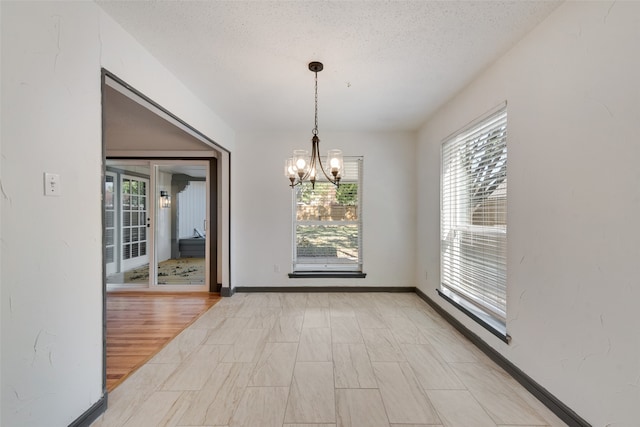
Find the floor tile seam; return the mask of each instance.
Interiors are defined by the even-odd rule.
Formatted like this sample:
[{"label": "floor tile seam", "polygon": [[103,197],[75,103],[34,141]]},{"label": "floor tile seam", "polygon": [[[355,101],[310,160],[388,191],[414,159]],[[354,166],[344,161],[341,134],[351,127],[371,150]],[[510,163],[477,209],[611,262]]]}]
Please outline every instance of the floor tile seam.
[{"label": "floor tile seam", "polygon": [[[355,388],[339,389],[342,390],[377,390],[379,399],[382,403],[382,407],[385,413],[387,424],[390,425],[391,423],[387,410],[386,406],[382,397],[382,394],[379,388],[379,387],[375,388]],[[337,393],[335,398],[336,404],[336,417],[337,417],[338,414],[337,405],[338,398],[337,400]],[[337,419],[336,418],[336,423],[337,423]],[[377,382],[377,377],[376,380]]]},{"label": "floor tile seam", "polygon": [[[400,348],[404,355],[407,363],[408,363],[415,376],[418,381],[418,383],[425,393],[428,390],[463,390],[458,388],[452,389],[426,389],[418,378],[417,368],[415,368],[407,356],[403,346],[411,346],[409,345],[418,346],[427,346],[432,348],[440,358],[442,362],[447,365],[453,375],[457,378],[459,382],[465,386],[464,390],[465,390],[469,390],[467,385],[461,380],[450,365],[449,362],[445,361],[434,346],[430,344],[404,344],[400,346]],[[435,360],[439,363],[440,361]]]},{"label": "floor tile seam", "polygon": [[475,401],[480,407],[496,425],[497,426],[499,425],[497,420],[492,416],[490,412],[478,399],[472,389],[468,390],[470,394]]},{"label": "floor tile seam", "polygon": [[[352,360],[351,355],[351,346],[356,345],[363,345],[365,350],[367,353],[367,359],[371,368],[371,372],[376,382],[377,387],[359,387],[357,388],[367,389],[374,388],[379,389],[379,385],[376,377],[373,371],[372,363],[365,343],[336,343],[331,345],[332,353],[332,358],[334,377],[334,388],[338,389],[342,389],[345,387],[337,387],[335,383],[336,378],[335,377],[336,368],[335,357],[334,352],[336,344],[339,345],[348,345],[349,349],[350,360]],[[359,379],[357,383],[360,383]]]},{"label": "floor tile seam", "polygon": [[432,348],[435,352],[442,360],[448,364],[457,363],[470,363],[479,364],[481,360],[473,361],[464,361],[460,362],[456,361],[452,362],[448,360],[447,359],[438,348],[438,343],[433,340],[430,336],[426,335],[424,335],[427,340]]},{"label": "floor tile seam", "polygon": [[[333,386],[334,407],[334,422],[338,425],[339,414],[338,409],[338,401],[337,390],[335,387],[335,365],[336,364],[332,363],[332,370],[333,382],[334,388]],[[333,346],[332,344],[332,348],[333,350]],[[333,355],[332,353],[332,357],[333,359]]]},{"label": "floor tile seam", "polygon": [[245,386],[245,389],[252,388],[257,388],[255,389],[262,388],[268,388],[266,389],[273,388],[283,388],[290,389],[290,386],[282,385],[249,385]]},{"label": "floor tile seam", "polygon": [[[409,372],[412,374],[413,378],[411,378],[418,389],[422,394],[426,401],[431,407],[435,412],[438,419],[442,423],[442,419],[439,414],[433,402],[430,398],[426,390],[422,385],[418,378],[415,371],[411,365],[407,360],[403,362],[398,362],[399,366],[404,375],[401,364],[405,364],[409,367]],[[407,381],[409,380],[407,377]]]},{"label": "floor tile seam", "polygon": [[425,388],[421,385],[420,385],[423,392],[427,393],[431,391],[467,391],[471,392],[470,389],[466,388]]},{"label": "floor tile seam", "polygon": [[[221,393],[230,377],[228,373],[226,377],[222,383],[210,402],[207,406],[205,413],[205,419],[206,421],[206,416],[218,397]],[[229,421],[233,420],[233,416],[237,410],[241,401],[242,397],[241,396],[235,403],[234,407],[232,408],[230,418],[229,416]],[[229,388],[233,389],[237,382],[240,375],[240,373],[236,373],[233,377],[228,385]],[[245,364],[252,364],[247,362],[221,362],[217,365],[226,364],[232,365]],[[245,393],[247,386],[245,385],[242,391],[242,395]],[[214,372],[209,376],[213,376]],[[202,387],[201,389],[198,391],[202,391]]]},{"label": "floor tile seam", "polygon": [[369,360],[369,364],[371,367],[371,371],[376,385],[377,385],[376,389],[379,391],[381,400],[382,401],[384,410],[387,417],[387,421],[390,425],[391,422],[389,416],[380,388],[380,382],[377,375],[376,375],[372,360],[371,359],[369,352],[369,350],[365,342],[364,347],[365,345],[365,351],[367,352],[367,356]]},{"label": "floor tile seam", "polygon": [[496,424],[496,427],[516,427],[520,426],[525,427],[550,427],[553,425],[549,424],[533,424],[527,423],[529,424]]},{"label": "floor tile seam", "polygon": [[[480,401],[477,397],[475,392],[454,370],[454,373],[467,388],[468,391],[474,399],[478,404],[495,424],[499,426],[498,421],[492,416],[487,408]],[[534,414],[541,419],[547,422],[546,418],[541,415],[537,410],[529,405],[523,398],[518,395],[517,398],[521,400],[532,412]],[[499,379],[498,383],[502,384],[514,393],[516,392],[508,383],[504,385],[505,381],[500,378]],[[477,365],[480,369],[484,364],[480,362],[460,362],[457,364],[468,364],[472,363]],[[540,425],[541,426],[547,426],[549,423]],[[502,424],[505,425],[519,425],[517,424]],[[522,424],[528,426],[533,424]],[[491,386],[487,388],[491,391]]]},{"label": "floor tile seam", "polygon": [[[511,390],[536,414],[543,420],[547,423],[541,426],[550,426],[552,425],[547,418],[541,413],[529,404],[521,394],[524,393],[534,398],[538,403],[543,404],[537,400],[528,390],[507,373],[504,373],[509,377],[505,380],[500,379],[500,381],[506,383],[506,386]],[[546,406],[542,405],[542,408],[550,411]],[[555,413],[551,412],[554,417],[559,418]],[[505,424],[509,426],[511,425]]]},{"label": "floor tile seam", "polygon": [[346,390],[350,389],[357,390],[379,390],[379,387],[339,387],[334,385],[334,388],[337,390]]},{"label": "floor tile seam", "polygon": [[[516,390],[510,385],[508,381],[501,378],[497,376],[496,381],[508,389],[505,391],[510,391],[516,394],[518,399],[519,399],[530,409],[542,419],[545,421],[548,421],[533,408],[524,398],[520,396],[518,390]],[[478,365],[478,368],[488,368],[492,370],[497,366],[488,366],[484,363],[479,361],[480,362],[467,362],[451,363],[454,364],[473,364]],[[470,392],[473,394],[473,390],[470,387],[454,372],[462,382],[462,383],[466,385]],[[494,371],[493,375],[495,378],[496,373]],[[491,390],[491,387],[487,387],[487,389]],[[525,390],[525,392],[529,392]]]},{"label": "floor tile seam", "polygon": [[[287,410],[288,410],[292,392],[293,388],[293,384],[295,376],[295,370],[297,363],[298,354],[300,346],[300,340],[301,334],[300,332],[298,343],[296,346],[296,353],[294,357],[294,361],[292,369],[291,378],[289,384],[286,402],[285,403],[285,412],[283,418],[283,427],[286,419]],[[302,324],[301,329],[302,331]],[[304,323],[304,318],[303,321]]]}]

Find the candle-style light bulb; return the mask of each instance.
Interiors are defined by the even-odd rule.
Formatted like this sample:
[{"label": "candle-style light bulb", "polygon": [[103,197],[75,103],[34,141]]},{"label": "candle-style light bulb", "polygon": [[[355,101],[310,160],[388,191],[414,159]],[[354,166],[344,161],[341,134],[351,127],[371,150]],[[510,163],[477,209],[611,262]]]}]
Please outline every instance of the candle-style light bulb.
[{"label": "candle-style light bulb", "polygon": [[333,149],[328,151],[329,167],[332,175],[335,177],[339,176],[343,168],[343,162],[342,151],[337,149]]}]

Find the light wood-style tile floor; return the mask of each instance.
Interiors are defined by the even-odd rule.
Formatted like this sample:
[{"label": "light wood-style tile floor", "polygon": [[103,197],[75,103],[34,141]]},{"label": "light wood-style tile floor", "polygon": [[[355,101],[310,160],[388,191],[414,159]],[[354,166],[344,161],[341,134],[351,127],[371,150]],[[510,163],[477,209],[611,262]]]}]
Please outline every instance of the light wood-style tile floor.
[{"label": "light wood-style tile floor", "polygon": [[447,323],[413,293],[247,293],[225,298],[210,309],[112,392],[108,396],[109,408],[92,426],[168,426],[329,427],[348,426],[373,427],[384,426],[409,427],[442,426],[453,427],[562,426],[566,425]]}]

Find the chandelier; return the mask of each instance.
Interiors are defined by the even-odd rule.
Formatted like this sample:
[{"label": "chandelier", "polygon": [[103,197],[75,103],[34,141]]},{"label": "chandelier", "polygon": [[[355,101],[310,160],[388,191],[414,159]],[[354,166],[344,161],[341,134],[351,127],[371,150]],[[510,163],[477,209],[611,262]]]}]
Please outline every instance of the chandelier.
[{"label": "chandelier", "polygon": [[323,165],[319,150],[318,123],[318,82],[317,78],[318,72],[323,71],[323,64],[315,61],[308,64],[309,70],[315,73],[315,118],[314,127],[312,131],[312,147],[311,154],[306,150],[293,150],[293,156],[286,160],[285,167],[285,176],[289,178],[292,189],[297,185],[301,185],[305,180],[310,180],[313,189],[319,172],[317,165],[326,179],[337,187],[339,187],[343,165],[342,151],[335,149],[329,150],[326,160],[327,171]]}]

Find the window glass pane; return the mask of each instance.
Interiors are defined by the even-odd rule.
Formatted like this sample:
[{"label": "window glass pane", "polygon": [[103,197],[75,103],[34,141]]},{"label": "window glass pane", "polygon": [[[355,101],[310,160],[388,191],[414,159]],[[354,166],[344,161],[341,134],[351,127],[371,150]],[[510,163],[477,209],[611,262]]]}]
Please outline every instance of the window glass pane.
[{"label": "window glass pane", "polygon": [[106,263],[109,263],[114,262],[114,247],[112,246],[105,248],[105,253]]},{"label": "window glass pane", "polygon": [[131,220],[131,225],[135,226],[139,225],[139,216],[137,212],[133,212],[130,214]]},{"label": "window glass pane", "polygon": [[338,189],[332,183],[316,183],[314,190],[310,183],[304,183],[297,191],[297,200],[296,219],[299,221],[309,220],[330,221],[354,221],[358,219],[358,183],[342,183]]},{"label": "window glass pane", "polygon": [[[358,225],[298,225],[296,228],[296,246],[298,261],[302,262],[300,258],[332,258],[332,262],[340,263],[357,261],[358,257]],[[311,259],[303,262],[313,262],[318,261]]]},{"label": "window glass pane", "polygon": [[123,240],[125,243],[129,243],[131,240],[130,228],[124,228],[123,231]]},{"label": "window glass pane", "polygon": [[113,210],[107,210],[109,211],[105,211],[105,226],[108,227],[114,227],[114,223],[115,213]]},{"label": "window glass pane", "polygon": [[105,232],[105,244],[108,245],[113,245],[114,243],[114,229],[106,229]]},{"label": "window glass pane", "polygon": [[107,175],[105,178],[105,209],[114,209],[114,189],[115,191],[114,177]]},{"label": "window glass pane", "polygon": [[125,260],[130,258],[130,246],[129,244],[125,244],[124,246],[123,244],[123,259],[125,259]]}]

